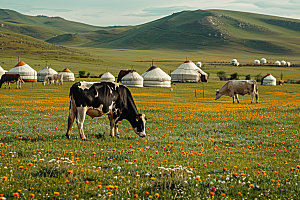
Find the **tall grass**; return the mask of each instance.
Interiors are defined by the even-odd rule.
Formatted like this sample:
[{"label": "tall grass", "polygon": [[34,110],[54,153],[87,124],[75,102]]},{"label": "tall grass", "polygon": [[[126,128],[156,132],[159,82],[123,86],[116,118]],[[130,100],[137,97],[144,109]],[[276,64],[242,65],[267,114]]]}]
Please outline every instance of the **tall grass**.
[{"label": "tall grass", "polygon": [[23,84],[22,89],[1,89],[0,114],[0,175],[1,181],[0,194],[7,199],[19,197],[23,199],[74,199],[78,197],[85,199],[120,199],[124,198],[137,199],[220,199],[231,198],[284,199],[297,198],[299,191],[299,133],[299,85],[286,85],[279,87],[260,86],[260,104],[250,104],[251,96],[240,97],[240,104],[232,104],[231,98],[225,96],[214,102],[214,88],[222,86],[223,82],[215,81],[205,84],[204,97],[203,96],[202,84],[180,84],[172,85],[173,91],[167,88],[130,88],[139,111],[147,116],[147,138],[138,138],[126,120],[119,125],[121,139],[109,138],[109,120],[105,117],[85,120],[84,129],[88,139],[81,142],[75,122],[72,131],[72,139],[68,140],[63,137],[66,131],[68,112],[68,92],[72,83],[67,82],[62,86],[43,86],[39,83],[33,84]]}]

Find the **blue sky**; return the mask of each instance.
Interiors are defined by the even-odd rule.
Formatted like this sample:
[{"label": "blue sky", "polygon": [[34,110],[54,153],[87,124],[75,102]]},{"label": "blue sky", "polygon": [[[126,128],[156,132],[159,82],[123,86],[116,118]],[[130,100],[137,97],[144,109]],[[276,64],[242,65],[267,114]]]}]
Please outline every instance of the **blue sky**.
[{"label": "blue sky", "polygon": [[300,0],[184,0],[152,0],[150,1],[136,0],[57,0],[13,0],[9,1],[2,1],[0,7],[4,9],[10,9],[28,15],[37,16],[35,15],[58,16],[73,21],[99,26],[130,25],[134,25],[141,24],[158,19],[176,12],[187,10],[196,10],[200,9],[204,10],[211,9],[219,9],[240,11],[286,17],[289,18],[300,19]]}]

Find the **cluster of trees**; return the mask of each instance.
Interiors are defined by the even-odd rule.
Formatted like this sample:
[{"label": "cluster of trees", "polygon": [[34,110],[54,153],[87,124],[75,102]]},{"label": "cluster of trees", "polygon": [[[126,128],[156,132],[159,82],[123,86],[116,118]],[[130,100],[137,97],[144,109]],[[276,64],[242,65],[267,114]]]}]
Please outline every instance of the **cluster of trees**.
[{"label": "cluster of trees", "polygon": [[[226,72],[224,71],[219,71],[218,73],[217,71],[217,76],[218,76],[220,80],[238,80],[239,78],[239,76],[237,72],[236,72],[232,74],[230,74],[230,78],[227,78],[226,76]],[[245,76],[245,80],[251,80],[251,75],[249,74]],[[256,80],[260,80],[262,77],[261,73],[260,75],[259,73],[256,77]]]},{"label": "cluster of trees", "polygon": [[86,75],[86,71],[79,71],[79,78],[102,78],[100,77],[104,74],[100,74],[99,76],[90,76],[90,75],[89,71]]}]

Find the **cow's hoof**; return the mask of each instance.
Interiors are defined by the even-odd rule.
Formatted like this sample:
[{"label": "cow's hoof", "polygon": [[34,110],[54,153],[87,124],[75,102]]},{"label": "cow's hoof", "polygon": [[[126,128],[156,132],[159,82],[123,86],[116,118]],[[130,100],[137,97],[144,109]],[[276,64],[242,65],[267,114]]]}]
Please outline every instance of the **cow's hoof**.
[{"label": "cow's hoof", "polygon": [[120,136],[118,135],[115,136],[118,138],[120,138]]}]

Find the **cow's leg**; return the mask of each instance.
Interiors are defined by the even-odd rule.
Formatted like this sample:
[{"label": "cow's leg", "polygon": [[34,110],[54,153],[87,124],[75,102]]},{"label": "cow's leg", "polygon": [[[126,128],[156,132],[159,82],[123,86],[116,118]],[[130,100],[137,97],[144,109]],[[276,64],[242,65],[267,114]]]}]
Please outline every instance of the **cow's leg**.
[{"label": "cow's leg", "polygon": [[236,99],[239,104],[239,102],[238,93],[237,95],[236,93]]},{"label": "cow's leg", "polygon": [[8,82],[9,88],[10,90],[10,82]]},{"label": "cow's leg", "polygon": [[251,103],[253,103],[255,95],[255,92],[252,92],[251,94],[252,98]]},{"label": "cow's leg", "polygon": [[70,139],[70,135],[72,128],[74,120],[76,116],[76,114],[75,110],[72,106],[72,104],[70,107],[68,121],[68,127],[66,135],[67,138]]},{"label": "cow's leg", "polygon": [[256,99],[256,103],[260,102],[259,101],[259,95],[257,91],[255,94]]},{"label": "cow's leg", "polygon": [[110,123],[111,128],[110,132],[110,136],[113,137],[115,136],[115,119],[112,117],[114,116],[108,115]]},{"label": "cow's leg", "polygon": [[115,133],[116,137],[120,138],[118,130],[118,121],[116,121],[115,124]]},{"label": "cow's leg", "polygon": [[5,90],[6,88],[6,82],[4,82],[5,86]]},{"label": "cow's leg", "polygon": [[234,104],[235,102],[235,94],[232,95],[233,101]]},{"label": "cow's leg", "polygon": [[77,120],[76,120],[79,132],[81,139],[86,139],[85,134],[84,136],[83,126],[87,110],[87,107],[77,107]]}]

